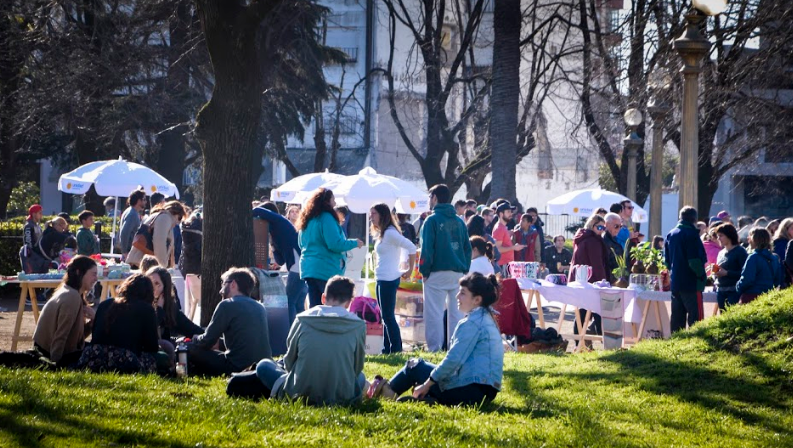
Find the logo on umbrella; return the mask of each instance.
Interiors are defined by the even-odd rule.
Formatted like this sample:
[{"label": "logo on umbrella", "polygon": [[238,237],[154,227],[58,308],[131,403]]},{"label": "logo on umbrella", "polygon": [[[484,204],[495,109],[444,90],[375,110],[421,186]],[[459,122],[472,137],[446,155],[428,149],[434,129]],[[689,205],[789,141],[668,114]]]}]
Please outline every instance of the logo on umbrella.
[{"label": "logo on umbrella", "polygon": [[157,190],[157,187],[153,185],[151,187],[151,191],[154,192],[158,191]]},{"label": "logo on umbrella", "polygon": [[66,187],[67,189],[71,189],[72,188],[72,184],[71,183],[67,183]]},{"label": "logo on umbrella", "polygon": [[415,209],[417,205],[415,201],[411,201],[409,205],[411,209]]},{"label": "logo on umbrella", "polygon": [[573,210],[574,213],[578,213],[579,212],[579,208],[577,207],[576,206]]}]

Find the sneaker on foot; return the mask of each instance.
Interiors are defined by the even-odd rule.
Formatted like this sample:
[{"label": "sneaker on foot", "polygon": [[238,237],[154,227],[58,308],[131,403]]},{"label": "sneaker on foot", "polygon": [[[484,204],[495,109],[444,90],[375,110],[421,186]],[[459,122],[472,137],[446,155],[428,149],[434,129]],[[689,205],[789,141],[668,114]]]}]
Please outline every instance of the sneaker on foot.
[{"label": "sneaker on foot", "polygon": [[369,387],[367,391],[367,397],[370,399],[381,397],[392,400],[395,400],[397,397],[396,393],[391,389],[389,381],[385,379],[380,375],[376,375]]}]

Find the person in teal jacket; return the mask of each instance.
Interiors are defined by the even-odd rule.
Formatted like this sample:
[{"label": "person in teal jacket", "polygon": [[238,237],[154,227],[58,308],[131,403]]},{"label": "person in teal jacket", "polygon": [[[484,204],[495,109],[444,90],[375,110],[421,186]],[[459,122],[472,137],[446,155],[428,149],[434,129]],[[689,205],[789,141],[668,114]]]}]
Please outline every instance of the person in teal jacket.
[{"label": "person in teal jacket", "polygon": [[[440,351],[446,345],[457,324],[463,317],[457,306],[455,297],[459,288],[458,281],[469,271],[472,250],[467,229],[463,220],[456,215],[451,200],[451,193],[446,185],[440,184],[430,188],[430,206],[434,212],[425,221],[421,231],[421,249],[419,270],[423,278],[425,336],[429,351]],[[446,328],[443,321],[444,307],[447,311]]]},{"label": "person in teal jacket", "polygon": [[310,307],[321,305],[321,297],[325,289],[327,280],[336,275],[343,275],[345,271],[346,252],[357,247],[362,247],[364,243],[358,239],[347,239],[344,235],[339,218],[334,209],[336,205],[335,198],[331,190],[319,188],[310,198],[301,212],[296,225],[298,232],[298,243],[301,249],[300,260],[299,264],[301,279],[305,280],[308,287]]}]

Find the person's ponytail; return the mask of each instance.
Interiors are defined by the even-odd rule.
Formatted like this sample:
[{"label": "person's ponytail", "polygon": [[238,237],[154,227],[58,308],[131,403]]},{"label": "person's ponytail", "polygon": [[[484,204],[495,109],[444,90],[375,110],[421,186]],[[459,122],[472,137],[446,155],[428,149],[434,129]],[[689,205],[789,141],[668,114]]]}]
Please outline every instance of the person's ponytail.
[{"label": "person's ponytail", "polygon": [[486,244],[486,250],[484,255],[486,256],[488,260],[492,262],[494,258],[494,248],[492,243],[488,242]]}]

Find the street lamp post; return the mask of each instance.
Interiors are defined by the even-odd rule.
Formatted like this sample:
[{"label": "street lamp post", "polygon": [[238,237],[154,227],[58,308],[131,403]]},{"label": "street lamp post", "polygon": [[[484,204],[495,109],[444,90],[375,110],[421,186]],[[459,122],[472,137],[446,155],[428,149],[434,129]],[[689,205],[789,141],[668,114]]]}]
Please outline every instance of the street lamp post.
[{"label": "street lamp post", "polygon": [[627,188],[627,195],[634,203],[637,199],[637,162],[638,150],[643,146],[643,140],[636,131],[638,126],[643,122],[643,117],[640,111],[634,108],[629,108],[624,115],[624,119],[627,129],[627,134],[623,141],[625,151],[627,152],[628,171]]},{"label": "street lamp post", "polygon": [[[650,212],[649,235],[662,235],[662,217],[663,159],[664,152],[663,135],[663,126],[666,118],[671,109],[671,105],[665,99],[663,93],[657,91],[648,108],[648,112],[653,121],[653,143],[651,159],[650,204]],[[658,86],[662,89],[668,88],[668,85],[664,86]]]},{"label": "street lamp post", "polygon": [[[701,31],[702,24],[708,16],[720,14],[726,9],[726,0],[692,0],[692,8],[685,17],[686,21],[686,26],[682,36],[674,41],[674,47],[682,58],[684,65],[681,71],[684,76],[684,83],[681,128],[681,172],[679,202],[680,209],[686,205],[696,206],[698,195],[698,159],[699,131],[698,108],[698,82],[699,74],[702,70],[702,61],[709,51],[711,44]],[[707,214],[708,210],[699,212]]]}]

